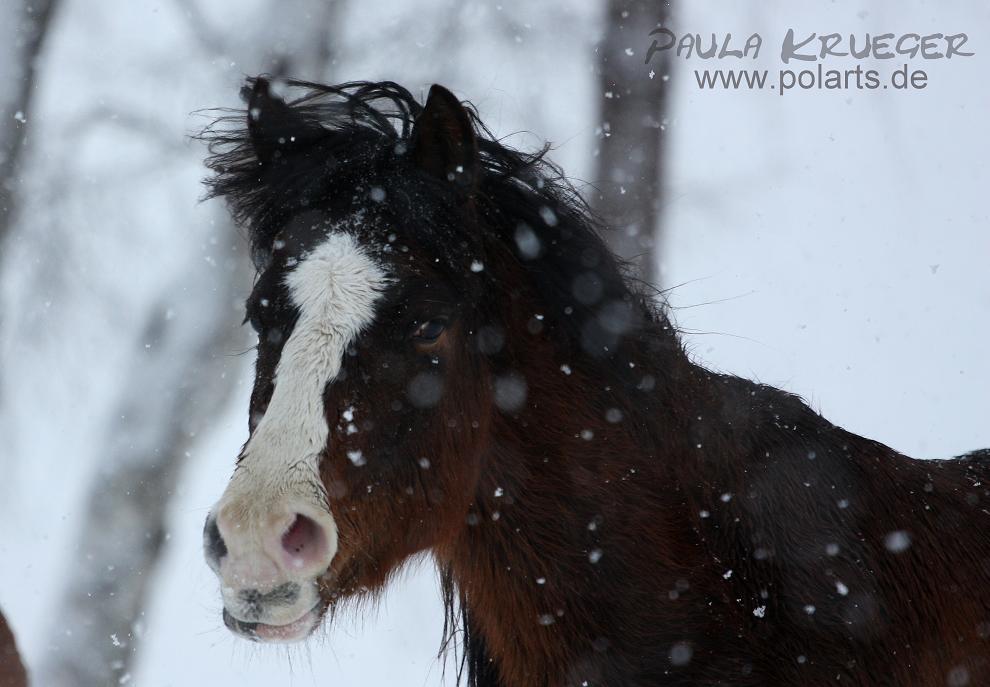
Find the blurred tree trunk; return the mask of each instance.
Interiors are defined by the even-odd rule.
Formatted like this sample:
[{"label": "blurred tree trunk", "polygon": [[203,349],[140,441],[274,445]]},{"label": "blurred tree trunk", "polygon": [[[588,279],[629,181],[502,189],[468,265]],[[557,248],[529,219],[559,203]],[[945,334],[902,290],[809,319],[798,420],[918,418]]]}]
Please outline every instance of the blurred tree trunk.
[{"label": "blurred tree trunk", "polygon": [[26,138],[39,58],[57,6],[58,0],[5,0],[0,11],[0,102],[0,249],[14,219],[17,194],[20,184],[19,165]]},{"label": "blurred tree trunk", "polygon": [[[167,509],[185,456],[225,403],[242,364],[231,352],[246,345],[236,306],[235,290],[250,282],[243,250],[232,254],[215,269],[198,262],[179,278],[166,298],[175,298],[174,305],[163,301],[148,317],[142,342],[121,377],[128,381],[121,391],[113,426],[108,429],[106,441],[77,538],[78,550],[65,595],[57,613],[48,655],[39,672],[41,684],[54,686],[124,684],[141,636],[143,609],[165,538]],[[219,246],[240,243],[234,231],[225,222]]]},{"label": "blurred tree trunk", "polygon": [[0,615],[0,687],[27,687],[26,673],[18,652],[14,636],[1,612]]},{"label": "blurred tree trunk", "polygon": [[[58,0],[4,0],[0,5],[0,257],[16,216],[16,208],[21,187],[20,162],[27,138],[28,124],[36,83],[37,65],[58,4]],[[0,312],[0,328],[3,328],[3,316]]]},{"label": "blurred tree trunk", "polygon": [[596,179],[598,191],[592,205],[612,229],[605,236],[613,251],[631,262],[639,277],[651,283],[656,281],[656,248],[659,244],[659,221],[663,120],[667,106],[667,64],[657,56],[647,64],[644,59],[652,39],[649,33],[669,17],[669,3],[664,0],[607,0],[605,34],[598,50],[598,64],[601,132]]},{"label": "blurred tree trunk", "polygon": [[[113,423],[109,429],[78,537],[78,556],[56,617],[46,658],[38,673],[45,687],[83,687],[128,683],[141,638],[143,612],[166,536],[167,509],[187,454],[227,400],[242,364],[229,354],[246,344],[239,326],[242,312],[234,307],[238,294],[251,283],[246,250],[236,250],[219,269],[207,269],[199,262],[179,276],[146,321],[146,335],[128,366]],[[273,1],[261,13],[257,35],[250,40],[235,43],[209,27],[195,0],[181,0],[193,36],[205,53],[217,56],[229,53],[245,55],[237,64],[256,65],[260,72],[318,80],[328,77],[332,60],[331,36],[342,1],[304,0],[288,4]],[[218,221],[217,245],[241,247],[241,239],[226,217]]]}]

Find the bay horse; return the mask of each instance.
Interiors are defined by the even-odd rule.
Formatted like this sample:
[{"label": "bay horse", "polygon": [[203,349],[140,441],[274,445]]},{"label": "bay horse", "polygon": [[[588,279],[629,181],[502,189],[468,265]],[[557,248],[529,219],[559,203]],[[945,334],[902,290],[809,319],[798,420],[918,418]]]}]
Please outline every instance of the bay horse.
[{"label": "bay horse", "polygon": [[204,525],[205,558],[221,579],[224,623],[236,634],[264,643],[302,640],[344,602],[372,598],[409,557],[428,551],[440,571],[450,639],[460,648],[459,678],[478,687],[848,685],[990,685],[990,450],[944,461],[918,461],[832,424],[788,392],[703,368],[690,359],[665,309],[605,247],[599,223],[545,151],[525,154],[496,141],[475,111],[438,85],[423,104],[393,82],[328,85],[257,77],[245,85],[246,113],[229,112],[207,130],[210,194],[225,198],[250,239],[257,276],[245,313],[258,335],[256,373],[249,413],[249,435],[228,486]]},{"label": "bay horse", "polygon": [[27,687],[27,675],[19,654],[13,633],[2,613],[0,613],[0,687]]}]

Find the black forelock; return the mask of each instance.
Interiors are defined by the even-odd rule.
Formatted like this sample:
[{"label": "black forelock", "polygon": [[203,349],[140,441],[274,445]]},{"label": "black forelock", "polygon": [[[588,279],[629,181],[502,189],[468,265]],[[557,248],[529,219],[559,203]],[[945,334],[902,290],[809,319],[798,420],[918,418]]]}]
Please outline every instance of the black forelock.
[{"label": "black forelock", "polygon": [[[390,82],[359,82],[330,86],[293,80],[272,82],[277,89],[296,96],[286,102],[294,116],[295,129],[283,155],[267,165],[260,160],[247,124],[250,113],[245,110],[227,110],[200,135],[210,147],[206,165],[213,173],[206,181],[209,197],[224,197],[236,222],[247,230],[253,251],[269,251],[275,236],[289,217],[307,209],[317,209],[339,201],[342,194],[352,195],[354,185],[362,178],[367,178],[391,156],[401,153],[401,144],[408,140],[412,123],[422,108],[405,88]],[[252,77],[241,92],[246,101],[258,79]]]},{"label": "black forelock", "polygon": [[[291,217],[307,210],[326,210],[343,215],[356,212],[387,213],[432,255],[450,260],[454,269],[467,270],[472,254],[495,243],[499,252],[521,262],[546,308],[548,320],[555,322],[574,347],[597,348],[615,338],[603,329],[617,304],[624,303],[637,323],[633,328],[677,346],[670,323],[653,301],[654,294],[627,276],[627,266],[608,249],[600,234],[605,229],[561,170],[546,158],[547,145],[533,153],[518,152],[494,138],[471,105],[465,105],[477,141],[478,169],[470,203],[465,203],[459,188],[417,168],[412,153],[414,123],[424,108],[408,90],[393,82],[354,82],[331,86],[295,80],[275,82],[294,121],[293,133],[274,161],[261,162],[248,128],[248,111],[228,110],[200,135],[210,146],[206,164],[214,174],[206,180],[210,197],[224,197],[238,223],[248,231],[254,253],[269,254],[275,237]],[[575,282],[590,275],[599,282],[600,296],[595,303],[580,303],[575,297]],[[539,244],[538,256],[526,255],[519,245],[520,232],[532,232]],[[379,206],[369,194],[377,186],[389,197]],[[493,290],[505,294],[516,286],[488,281]],[[464,222],[458,209],[469,205],[474,221]],[[258,85],[258,79],[247,79],[245,97]],[[486,270],[483,279],[497,281],[498,275]]]},{"label": "black forelock", "polygon": [[[355,197],[354,188],[384,185],[403,176],[415,176],[409,153],[414,123],[424,108],[407,89],[393,82],[351,82],[334,86],[295,80],[275,80],[272,88],[288,96],[286,103],[296,118],[292,141],[286,142],[284,153],[272,164],[261,163],[247,125],[249,113],[245,110],[227,110],[199,135],[209,146],[206,164],[213,174],[207,179],[208,197],[223,197],[229,204],[235,221],[248,231],[253,250],[269,250],[275,235],[289,216],[305,210],[344,204],[359,207],[372,205],[366,196]],[[467,107],[478,143],[480,176],[478,190],[494,199],[507,194],[526,201],[534,213],[551,212],[562,222],[582,225],[594,236],[596,227],[582,198],[566,180],[561,171],[544,157],[549,145],[533,153],[520,152],[500,143],[484,125],[472,106]],[[246,101],[260,77],[248,79],[241,93]],[[444,196],[444,184],[435,184],[431,191]]]}]

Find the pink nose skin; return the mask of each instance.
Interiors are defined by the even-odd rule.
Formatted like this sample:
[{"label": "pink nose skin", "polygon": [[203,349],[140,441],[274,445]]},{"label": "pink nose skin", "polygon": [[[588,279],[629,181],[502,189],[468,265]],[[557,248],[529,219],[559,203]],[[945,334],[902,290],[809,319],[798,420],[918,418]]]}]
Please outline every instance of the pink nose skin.
[{"label": "pink nose skin", "polygon": [[215,570],[222,570],[226,559],[236,559],[237,573],[243,586],[252,583],[262,586],[278,581],[280,577],[297,578],[322,574],[329,565],[331,543],[325,527],[307,515],[297,513],[270,521],[267,531],[257,532],[257,528],[245,528],[227,518],[209,518],[204,533],[204,546],[207,560]]},{"label": "pink nose skin", "polygon": [[281,547],[284,561],[290,569],[299,574],[310,572],[315,575],[323,572],[328,564],[327,557],[329,546],[328,538],[322,527],[312,519],[304,515],[297,513],[291,524],[281,537]]},{"label": "pink nose skin", "polygon": [[330,513],[282,511],[284,515],[255,513],[253,517],[235,519],[230,510],[221,506],[217,515],[208,517],[204,531],[204,551],[208,564],[220,577],[227,624],[236,632],[267,641],[293,641],[308,633],[319,619],[321,603],[316,580],[327,570],[336,550],[336,529]]}]

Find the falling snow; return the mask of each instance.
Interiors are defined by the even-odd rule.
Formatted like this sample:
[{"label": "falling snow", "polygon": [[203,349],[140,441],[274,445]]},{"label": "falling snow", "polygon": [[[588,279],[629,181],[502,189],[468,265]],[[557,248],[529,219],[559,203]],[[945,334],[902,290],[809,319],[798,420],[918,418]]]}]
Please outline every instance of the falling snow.
[{"label": "falling snow", "polygon": [[[127,122],[141,115],[145,104],[135,95],[128,101],[128,90],[113,80],[112,56],[127,55],[145,40],[140,30],[129,36],[107,36],[106,50],[89,50],[88,42],[77,40],[84,25],[111,16],[115,23],[127,26],[145,20],[144,15],[135,14],[137,5],[124,3],[118,7],[99,3],[95,16],[86,22],[64,22],[49,43],[53,48],[39,69],[54,69],[56,61],[78,63],[78,71],[108,75],[107,87],[120,100],[99,106],[126,114],[97,121],[98,125],[82,131],[87,125],[78,115],[90,114],[78,107],[86,102],[76,92],[75,68],[49,73],[43,91],[61,94],[58,99],[45,98],[27,113],[18,109],[12,116],[19,125],[47,121],[50,141],[63,141],[78,134],[65,126],[74,122],[81,123],[77,155],[70,156],[72,167],[45,172],[45,164],[26,167],[43,189],[52,180],[63,183],[73,175],[85,181],[81,204],[70,192],[76,189],[54,185],[64,196],[41,194],[44,200],[55,197],[64,215],[48,214],[39,217],[45,221],[45,232],[37,232],[33,226],[13,234],[17,244],[42,235],[48,243],[37,243],[51,263],[51,271],[58,270],[59,252],[50,244],[65,224],[79,238],[84,251],[72,252],[69,244],[59,247],[72,262],[74,271],[87,276],[100,276],[92,288],[80,289],[76,280],[45,285],[45,299],[18,308],[5,307],[4,318],[15,329],[5,329],[10,334],[12,356],[25,347],[21,339],[29,342],[27,348],[38,347],[37,359],[28,356],[15,367],[5,357],[4,379],[7,391],[18,390],[23,411],[8,408],[12,440],[17,439],[24,445],[23,454],[11,459],[36,456],[47,485],[51,466],[45,456],[65,455],[65,448],[93,446],[92,451],[78,451],[78,459],[58,464],[65,485],[84,485],[90,483],[97,466],[104,467],[100,453],[106,445],[94,418],[111,417],[122,397],[110,380],[126,377],[122,364],[133,347],[150,356],[171,350],[158,341],[152,345],[139,339],[145,314],[163,302],[170,306],[170,333],[182,332],[188,319],[184,307],[189,299],[205,309],[210,304],[205,299],[214,291],[201,285],[178,296],[174,291],[176,284],[187,284],[183,266],[196,263],[196,270],[218,272],[226,269],[222,251],[229,247],[225,243],[217,246],[215,255],[199,255],[200,239],[205,246],[209,242],[197,232],[215,221],[208,203],[194,211],[189,201],[199,195],[200,152],[167,147],[196,124],[178,120],[166,121],[169,110],[185,113],[210,104],[233,105],[233,99],[217,100],[233,74],[255,73],[263,68],[249,58],[216,60],[212,66],[198,54],[212,53],[214,46],[192,48],[189,37],[196,32],[167,31],[159,38],[165,48],[154,51],[154,59],[140,59],[139,53],[126,71],[159,93],[167,93],[181,100],[157,115],[152,126],[158,127],[163,143],[152,142],[153,155],[143,155],[130,140],[139,129],[127,130]],[[940,408],[946,404],[920,399],[918,408],[893,420],[876,409],[883,406],[865,399],[869,395],[850,378],[857,375],[799,377],[789,366],[790,358],[779,354],[790,346],[803,346],[801,359],[812,359],[826,347],[820,332],[830,327],[849,333],[850,345],[842,351],[841,365],[861,371],[875,353],[863,354],[860,351],[882,351],[888,353],[897,349],[880,347],[872,338],[875,335],[883,340],[916,340],[920,351],[937,343],[958,316],[958,308],[941,308],[945,317],[939,315],[938,303],[961,302],[968,297],[960,285],[975,291],[974,282],[962,282],[959,274],[976,273],[975,258],[986,253],[971,247],[972,240],[956,240],[965,235],[955,234],[945,247],[931,242],[922,233],[912,234],[905,263],[917,264],[927,281],[912,298],[931,298],[919,306],[933,321],[923,326],[913,324],[898,311],[896,317],[882,317],[884,299],[891,298],[886,292],[878,295],[865,288],[856,269],[836,259],[833,251],[808,251],[807,257],[782,271],[765,270],[766,274],[751,275],[752,284],[782,300],[769,309],[758,296],[726,313],[704,308],[690,327],[724,332],[764,331],[759,341],[772,341],[769,351],[720,337],[694,337],[689,344],[720,367],[752,372],[767,379],[795,379],[800,388],[794,390],[820,399],[823,407],[837,408],[863,424],[873,418],[890,436],[889,443],[908,447],[922,446],[919,427],[940,425],[945,436],[963,446],[981,438],[958,431],[982,412],[980,391],[975,388],[986,376],[980,362],[963,370],[932,360],[924,369],[915,369],[923,385],[959,376],[960,385],[954,393],[972,402],[959,404],[968,407],[970,404],[978,409],[948,413]],[[863,173],[857,173],[846,157],[830,166],[819,159],[814,167],[794,166],[771,193],[733,191],[733,183],[726,183],[727,193],[718,192],[726,215],[736,219],[732,231],[719,234],[719,251],[703,250],[711,241],[711,232],[701,230],[712,224],[711,202],[706,195],[664,209],[671,236],[665,237],[665,285],[696,278],[700,274],[731,274],[731,277],[714,276],[706,282],[719,297],[753,285],[739,286],[730,266],[742,261],[747,264],[765,265],[765,253],[791,239],[793,228],[779,218],[792,216],[795,208],[811,207],[822,189],[839,192],[843,188],[868,187],[875,198],[897,190],[904,177],[890,171],[913,162],[862,144],[878,131],[912,130],[905,111],[930,112],[945,107],[941,100],[912,102],[912,107],[885,110],[876,120],[861,115],[855,125],[831,118],[827,125],[846,135],[851,144],[867,149],[870,155],[880,152],[870,165],[861,165],[871,176],[863,183]],[[168,553],[154,587],[149,592],[154,629],[142,651],[140,671],[121,674],[118,683],[151,684],[167,674],[176,684],[223,684],[231,670],[242,684],[276,684],[279,676],[285,676],[286,654],[273,652],[252,659],[246,671],[231,663],[228,651],[217,651],[216,642],[204,640],[223,628],[214,613],[205,621],[203,609],[212,606],[214,589],[193,594],[187,588],[189,551],[196,551],[203,508],[215,494],[201,486],[223,478],[244,437],[244,386],[237,387],[236,411],[218,411],[209,431],[189,436],[188,480],[176,490],[169,529],[188,533],[177,537],[177,544]],[[509,84],[507,92],[523,94],[509,98],[504,131],[525,128],[564,144],[558,153],[568,163],[563,166],[578,178],[590,178],[591,145],[572,133],[592,118],[590,93],[596,87],[584,66],[541,74],[532,68],[532,53],[517,48],[523,36],[510,36],[511,51],[503,51],[505,58],[487,62],[455,46],[451,48],[461,59],[448,61],[464,73],[458,77],[464,83],[493,83],[492,92],[498,93]],[[12,531],[9,546],[24,549],[20,564],[11,557],[4,579],[6,589],[14,589],[4,601],[20,628],[30,656],[40,656],[53,639],[36,611],[39,594],[60,585],[57,553],[78,532],[68,526],[75,521],[65,515],[43,520],[41,510],[25,510],[24,519],[42,524],[26,529],[23,534]],[[674,188],[704,188],[701,184],[710,179],[713,149],[719,152],[725,178],[756,178],[778,162],[777,152],[786,148],[789,159],[805,159],[817,144],[783,138],[769,148],[764,160],[749,155],[749,148],[731,148],[733,137],[739,138],[733,126],[713,134],[712,121],[721,121],[725,109],[683,105],[682,122],[675,126],[681,145],[676,146],[669,167]],[[420,629],[427,623],[443,623],[435,607],[421,600],[434,598],[431,572],[405,581],[415,593],[392,594],[392,605],[398,608],[399,618],[412,617],[417,620],[406,627],[415,629],[408,643],[394,644],[390,661],[369,661],[367,656],[378,655],[367,650],[367,638],[375,635],[373,628],[364,633],[364,643],[336,631],[329,642],[336,648],[326,663],[313,651],[314,673],[327,673],[341,684],[395,684],[408,676],[386,664],[413,663],[421,655],[431,654],[435,643],[431,634]],[[833,211],[814,212],[806,233],[800,236],[829,236],[836,243],[852,236],[867,256],[878,247],[889,244],[894,233],[885,233],[883,223],[876,221],[885,207],[881,202],[865,205],[859,222],[839,222],[839,202]],[[842,287],[834,309],[821,308],[817,312],[822,319],[817,334],[810,324],[806,333],[791,335],[780,312],[808,312],[819,297],[807,295],[817,289],[806,289],[800,282],[819,280],[823,273]],[[552,249],[546,227],[556,227],[560,218],[550,208],[542,208],[534,225],[516,227],[514,238],[520,258],[533,261]],[[889,224],[903,232],[904,217],[917,216],[917,225],[924,226],[934,219],[914,198],[904,197]],[[435,408],[443,386],[429,375],[420,385],[408,389],[415,407]],[[937,197],[946,187],[963,199],[980,180],[969,181],[947,171],[935,185],[927,187],[929,197]],[[73,382],[67,388],[87,388],[86,414],[68,412],[78,406],[77,396],[73,405],[60,404],[58,382],[46,380],[46,374]],[[19,293],[30,293],[28,271],[13,261],[7,277],[8,307]],[[975,346],[986,337],[985,318],[974,317],[967,331],[953,329],[957,347]],[[911,556],[912,537],[905,529],[884,534],[882,544],[890,555]],[[743,122],[763,121],[754,115],[764,111],[752,105],[758,98],[734,93],[731,101]],[[576,49],[562,37],[552,44],[561,52],[560,64],[586,59],[584,41]],[[355,17],[355,42],[381,34],[380,22]],[[669,649],[669,660],[676,667],[692,661],[693,650],[688,642],[677,642]],[[13,494],[32,492],[31,460],[23,460],[25,473],[11,478]],[[942,677],[950,687],[961,687],[975,683],[964,666],[956,667]],[[221,24],[214,33],[230,41],[220,46],[237,54],[266,54],[267,50],[253,45],[245,52],[234,36],[223,36]],[[868,282],[896,283],[889,266],[882,261],[871,266]],[[916,141],[919,156],[964,134],[933,135],[930,143]],[[122,181],[94,172],[117,150],[125,164],[116,163],[118,152],[111,156]],[[93,641],[115,647],[123,646],[126,634],[93,633]],[[48,308],[64,317],[64,329],[58,323],[24,327],[24,323],[38,319],[46,323]],[[842,554],[852,559],[854,547],[840,548],[839,543],[825,544],[824,551],[830,558]],[[723,8],[688,7],[693,17],[709,20]],[[64,160],[46,148],[40,135],[32,143],[38,146],[37,159]],[[56,498],[71,503],[79,500],[82,492],[74,487],[65,486]],[[367,201],[382,203],[389,199],[381,186],[367,188]],[[346,435],[358,434],[352,409],[342,414]],[[57,418],[64,438],[56,439],[39,429]],[[877,387],[901,383],[882,366]],[[73,340],[83,347],[71,350],[75,355],[61,355],[58,342]],[[948,232],[968,221],[961,210],[950,217]],[[566,432],[591,442],[595,432],[568,427]],[[743,506],[748,496],[740,491],[733,508],[716,509],[719,516]],[[851,328],[849,318],[863,312],[871,313],[871,320]],[[809,129],[835,111],[826,108],[805,123]],[[238,380],[248,374],[236,367],[241,357],[235,358],[227,375]],[[661,382],[645,374],[638,387],[650,391]],[[594,24],[585,17],[574,35],[587,35]],[[347,457],[355,465],[364,465],[362,451],[348,451]],[[834,505],[839,511],[851,507],[849,500],[836,493]],[[768,124],[755,125],[753,141],[766,136]],[[340,56],[342,71],[354,69],[353,58]],[[501,112],[506,103],[490,95],[493,111]],[[766,284],[794,282],[795,288],[775,290]],[[414,49],[419,54],[429,44],[429,36],[415,39],[420,42]],[[135,254],[155,256],[152,262],[124,259]],[[426,456],[414,462],[424,471],[431,468],[431,462]],[[542,626],[555,622],[553,612],[538,617]],[[542,29],[557,35],[558,27],[535,25],[534,36]],[[437,79],[450,78],[442,76],[447,60],[434,60],[439,71]],[[61,361],[87,359],[86,370]],[[946,99],[958,96],[962,89],[945,87]],[[968,248],[957,257],[950,252],[956,242]],[[775,215],[768,198],[784,199]],[[842,582],[836,582],[836,592],[847,597],[849,590]],[[864,236],[854,225],[871,226],[876,230]],[[245,13],[244,22],[255,21],[250,9],[234,8]],[[808,174],[831,185],[807,184]],[[177,225],[189,242],[174,240]],[[81,635],[78,624],[71,623],[66,632]],[[699,528],[713,528],[722,520],[700,523]],[[698,292],[685,290],[680,298],[690,300]],[[393,64],[401,72],[413,68],[401,62]],[[412,45],[397,38],[397,51]],[[59,108],[70,114],[60,126]],[[78,226],[64,218],[78,216],[83,220]],[[907,352],[898,363],[914,364]],[[571,366],[559,366],[563,375],[571,375]],[[699,519],[709,519],[709,510],[698,511]],[[815,227],[830,226],[831,232],[814,232]],[[756,617],[763,617],[765,606],[752,611]],[[222,308],[235,299],[223,294]],[[814,614],[814,605],[804,605],[804,613]],[[809,660],[804,655],[789,658],[799,663]],[[109,199],[114,203],[109,212],[101,199]],[[967,132],[963,119],[954,129]],[[952,290],[945,286],[948,277],[955,280]],[[174,89],[173,77],[183,84],[181,89]],[[196,245],[192,253],[185,251],[184,244]],[[855,304],[846,293],[859,293]],[[495,69],[500,83],[490,82]],[[935,488],[929,483],[923,491],[930,494]],[[585,90],[587,105],[578,101]],[[393,244],[398,239],[394,233],[387,238]],[[537,97],[527,99],[525,94],[531,90]],[[239,343],[223,350],[240,350]],[[588,523],[588,530],[596,530],[597,523]],[[15,420],[28,420],[19,429]],[[516,88],[517,82],[528,84],[525,89]],[[431,635],[428,640],[419,641],[419,635]],[[259,304],[263,308],[270,305],[265,298]],[[973,229],[974,242],[982,235]],[[805,343],[818,336],[819,344]],[[721,499],[726,504],[732,495],[723,495]],[[957,273],[948,274],[955,261]],[[883,162],[885,156],[897,159],[893,162]],[[28,208],[33,224],[35,209]],[[823,561],[823,568],[838,561]],[[169,21],[182,21],[181,13]],[[100,294],[98,297],[86,296],[83,292]],[[536,579],[538,585],[545,584],[545,578]],[[660,78],[665,82],[671,77],[667,73]],[[906,5],[905,13],[917,12]],[[34,393],[31,384],[41,384]],[[201,678],[204,672],[216,678]],[[383,60],[369,62],[374,72],[374,65]],[[397,146],[396,155],[406,152]],[[385,616],[386,625],[395,619]],[[99,566],[112,573],[111,566]],[[484,272],[485,264],[475,261]],[[106,265],[115,265],[113,270],[106,270]],[[524,111],[510,114],[512,108]]]},{"label": "falling snow", "polygon": [[904,552],[910,547],[911,541],[910,535],[906,531],[898,530],[887,534],[884,541],[886,549],[891,552],[897,554]]}]

